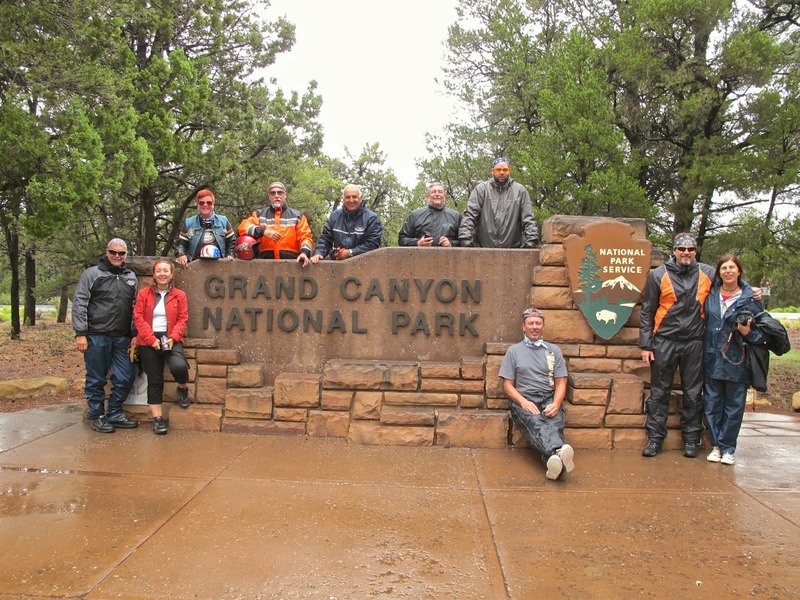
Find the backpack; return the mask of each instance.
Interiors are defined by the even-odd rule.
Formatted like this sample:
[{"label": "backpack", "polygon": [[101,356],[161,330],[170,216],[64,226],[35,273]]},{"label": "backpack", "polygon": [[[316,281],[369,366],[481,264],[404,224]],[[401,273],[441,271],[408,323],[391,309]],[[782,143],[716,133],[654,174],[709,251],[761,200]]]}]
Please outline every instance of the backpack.
[{"label": "backpack", "polygon": [[765,337],[764,347],[776,355],[780,356],[787,353],[791,348],[788,334],[784,326],[777,320],[764,310],[753,317],[753,323],[761,332]]}]

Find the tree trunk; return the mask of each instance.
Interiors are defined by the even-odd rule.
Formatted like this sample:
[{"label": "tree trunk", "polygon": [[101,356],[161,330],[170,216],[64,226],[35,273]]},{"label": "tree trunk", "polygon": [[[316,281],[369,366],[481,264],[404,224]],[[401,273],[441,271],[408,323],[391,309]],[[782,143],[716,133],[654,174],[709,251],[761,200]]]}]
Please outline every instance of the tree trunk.
[{"label": "tree trunk", "polygon": [[58,312],[57,319],[57,323],[65,323],[67,315],[68,307],[68,286],[64,284],[61,288],[59,307]]},{"label": "tree trunk", "polygon": [[25,281],[24,304],[24,324],[30,326],[36,326],[36,270],[35,247],[28,247],[25,252]]},{"label": "tree trunk", "polygon": [[141,190],[141,242],[139,248],[139,254],[145,256],[156,256],[156,220],[155,215],[156,211],[155,200],[155,194],[152,187],[146,187]]},{"label": "tree trunk", "polygon": [[9,263],[11,275],[10,297],[11,307],[11,328],[10,335],[11,339],[18,340],[20,337],[21,326],[20,325],[20,309],[19,311],[20,297],[19,266],[19,239],[14,222],[8,223],[4,222],[5,233],[8,250]]}]

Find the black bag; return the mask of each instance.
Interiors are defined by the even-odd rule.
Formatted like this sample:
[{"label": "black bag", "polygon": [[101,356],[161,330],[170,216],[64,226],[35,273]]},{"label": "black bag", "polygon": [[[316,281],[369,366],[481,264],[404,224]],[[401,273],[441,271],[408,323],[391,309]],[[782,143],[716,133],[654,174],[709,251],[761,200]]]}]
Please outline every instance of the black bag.
[{"label": "black bag", "polygon": [[747,364],[751,377],[751,387],[760,392],[766,392],[769,366],[769,351],[766,346],[759,345],[747,344]]},{"label": "black bag", "polygon": [[766,349],[779,356],[787,353],[791,348],[788,334],[784,326],[767,312],[763,311],[753,316],[753,323],[756,327],[766,338],[765,345]]}]

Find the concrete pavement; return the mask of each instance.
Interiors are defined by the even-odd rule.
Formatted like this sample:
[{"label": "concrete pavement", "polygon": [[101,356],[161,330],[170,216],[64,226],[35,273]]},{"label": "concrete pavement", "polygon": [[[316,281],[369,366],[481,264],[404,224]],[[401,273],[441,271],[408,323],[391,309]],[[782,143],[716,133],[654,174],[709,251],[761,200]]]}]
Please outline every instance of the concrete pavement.
[{"label": "concrete pavement", "polygon": [[800,598],[800,419],[747,411],[735,467],[687,459],[674,450],[646,460],[634,451],[576,451],[576,471],[557,482],[546,481],[540,461],[528,450],[356,446],[342,440],[175,431],[155,437],[148,425],[104,435],[91,431],[80,406],[59,406],[0,415],[0,598],[267,599],[455,598],[460,599],[597,598]]}]

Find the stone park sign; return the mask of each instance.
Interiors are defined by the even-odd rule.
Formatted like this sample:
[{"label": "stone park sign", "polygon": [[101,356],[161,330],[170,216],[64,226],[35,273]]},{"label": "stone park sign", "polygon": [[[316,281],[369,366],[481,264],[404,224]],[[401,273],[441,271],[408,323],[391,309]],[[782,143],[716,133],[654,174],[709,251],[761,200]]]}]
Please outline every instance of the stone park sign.
[{"label": "stone park sign", "polygon": [[283,371],[318,372],[329,359],[459,360],[463,356],[480,356],[486,342],[515,342],[522,336],[518,316],[530,302],[531,273],[537,262],[537,253],[523,250],[502,252],[477,249],[425,249],[383,248],[345,262],[326,261],[303,269],[293,261],[195,261],[179,273],[175,283],[189,295],[189,330],[191,337],[216,338],[222,348],[237,348],[245,361],[263,364],[268,381]]},{"label": "stone park sign", "polygon": [[564,240],[567,266],[573,300],[585,317],[595,333],[606,340],[614,337],[628,320],[635,306],[640,300],[651,262],[651,245],[650,241],[633,239],[635,232],[630,225],[616,221],[601,221],[584,226],[581,235],[572,234]]}]

